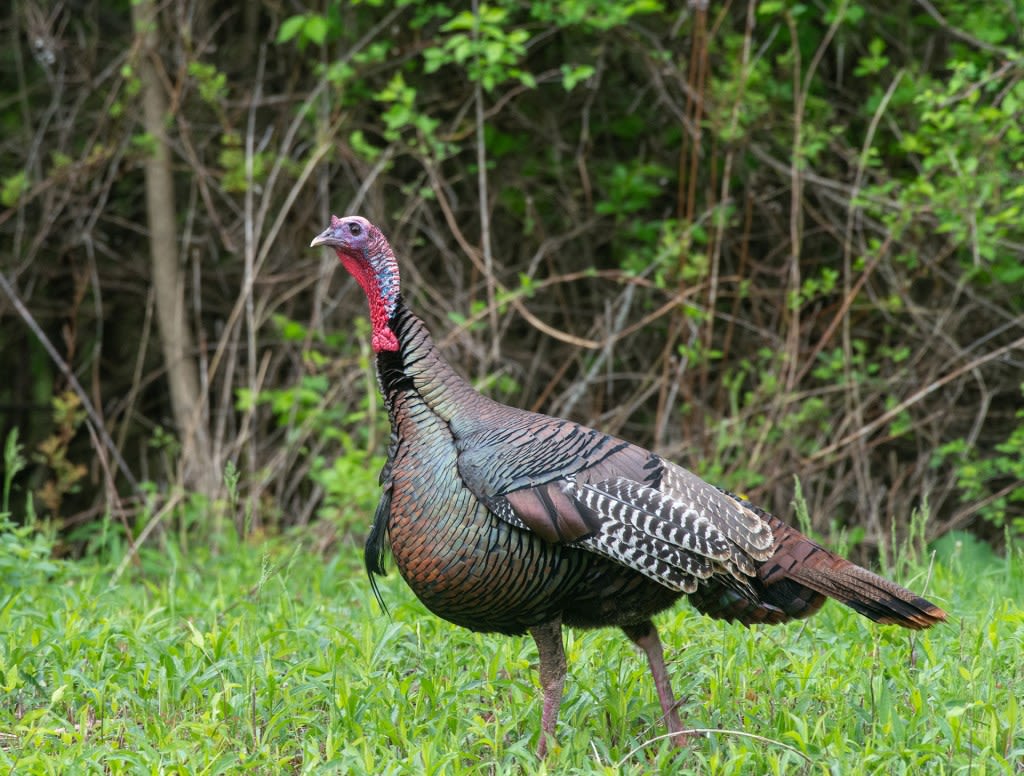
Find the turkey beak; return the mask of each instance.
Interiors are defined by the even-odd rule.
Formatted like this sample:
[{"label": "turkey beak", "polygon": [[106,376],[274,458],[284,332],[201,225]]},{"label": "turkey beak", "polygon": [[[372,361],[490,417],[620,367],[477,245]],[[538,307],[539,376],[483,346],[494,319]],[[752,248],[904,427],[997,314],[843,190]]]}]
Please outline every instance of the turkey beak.
[{"label": "turkey beak", "polygon": [[323,245],[332,246],[336,246],[340,244],[340,241],[335,232],[335,228],[331,226],[311,241],[310,246],[311,248]]}]

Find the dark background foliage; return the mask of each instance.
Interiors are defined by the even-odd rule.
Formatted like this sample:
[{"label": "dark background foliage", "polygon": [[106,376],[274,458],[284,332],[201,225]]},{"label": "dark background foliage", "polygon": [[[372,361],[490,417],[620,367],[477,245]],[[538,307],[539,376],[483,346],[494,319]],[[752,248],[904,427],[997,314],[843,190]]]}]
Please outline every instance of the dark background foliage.
[{"label": "dark background foliage", "polygon": [[[54,519],[74,548],[111,512],[132,537],[145,530],[139,508],[197,499],[244,531],[279,529],[326,515],[345,532],[361,533],[370,517],[359,509],[388,436],[375,391],[361,294],[330,257],[305,247],[333,213],[361,212],[383,228],[401,258],[406,299],[425,317],[452,362],[494,397],[517,405],[567,415],[650,446],[786,515],[798,475],[817,531],[846,527],[867,551],[905,534],[913,509],[929,504],[928,538],[965,527],[996,543],[1024,523],[1024,226],[1024,94],[1020,3],[729,2],[699,5],[657,2],[494,2],[471,6],[417,0],[395,3],[40,3],[18,0],[0,20],[7,44],[0,53],[0,233],[0,341],[8,378],[0,386],[0,433],[16,431],[32,463],[14,482],[14,496]],[[154,199],[142,195],[162,149],[173,187]],[[162,123],[147,125],[143,104],[162,97]],[[162,309],[183,314],[178,335],[159,324]],[[162,255],[154,216],[175,225]],[[170,508],[147,525],[175,520]]]}]

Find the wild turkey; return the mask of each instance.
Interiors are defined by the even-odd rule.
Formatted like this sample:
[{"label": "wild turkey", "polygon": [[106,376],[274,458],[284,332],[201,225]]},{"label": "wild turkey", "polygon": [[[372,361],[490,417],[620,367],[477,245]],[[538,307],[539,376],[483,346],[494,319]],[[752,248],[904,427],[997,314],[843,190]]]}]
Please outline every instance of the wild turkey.
[{"label": "wild turkey", "polygon": [[310,246],[330,246],[367,295],[380,386],[393,429],[386,464],[381,474],[382,495],[365,548],[365,564],[376,594],[375,574],[383,574],[385,544],[413,592],[435,615],[475,631],[533,635],[539,653],[543,706],[538,755],[543,757],[554,734],[566,671],[560,626],[592,627],[619,626],[646,653],[668,729],[677,744],[686,741],[652,617],[686,594],[699,612],[744,624],[777,623],[814,614],[830,596],[877,622],[921,630],[947,618],[945,613],[927,600],[832,553],[744,499],[711,486],[687,470],[633,444],[573,422],[505,406],[478,393],[440,356],[424,324],[402,302],[397,261],[385,236],[363,217],[332,218],[330,225]]}]

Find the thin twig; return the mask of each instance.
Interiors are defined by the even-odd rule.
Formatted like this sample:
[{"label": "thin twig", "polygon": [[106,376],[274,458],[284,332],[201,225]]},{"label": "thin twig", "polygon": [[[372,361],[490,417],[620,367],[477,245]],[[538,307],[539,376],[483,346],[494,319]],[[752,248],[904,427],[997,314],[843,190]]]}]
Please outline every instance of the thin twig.
[{"label": "thin twig", "polygon": [[162,521],[164,517],[168,514],[179,504],[182,499],[180,492],[175,492],[161,507],[159,511],[151,518],[136,539],[134,544],[130,551],[126,552],[112,575],[108,584],[108,588],[113,588],[137,554],[138,548],[144,545],[149,536]]},{"label": "thin twig", "polygon": [[980,49],[990,52],[1005,55],[1009,52],[1004,48],[990,44],[967,33],[948,22],[929,0],[917,0],[918,4],[942,27],[951,35],[956,38]]},{"label": "thin twig", "polygon": [[68,382],[80,401],[104,446],[108,449],[118,468],[142,502],[148,505],[149,499],[136,480],[107,431],[90,399],[67,362],[62,358],[8,281],[5,274],[0,271],[0,286],[6,294],[12,305],[43,347]]},{"label": "thin twig", "polygon": [[1024,336],[1014,341],[955,369],[939,379],[919,390],[855,432],[817,451],[806,459],[808,463],[823,459],[846,446],[870,434],[928,395],[973,369],[998,358],[1015,349],[1024,348]]}]

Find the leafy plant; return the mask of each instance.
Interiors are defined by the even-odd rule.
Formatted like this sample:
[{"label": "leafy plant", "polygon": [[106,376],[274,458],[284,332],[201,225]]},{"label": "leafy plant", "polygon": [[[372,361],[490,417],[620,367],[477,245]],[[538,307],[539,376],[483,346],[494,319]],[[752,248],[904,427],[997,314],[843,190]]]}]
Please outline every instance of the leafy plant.
[{"label": "leafy plant", "polygon": [[46,508],[55,516],[59,515],[63,498],[77,489],[79,481],[85,477],[87,470],[84,464],[75,463],[68,458],[70,445],[86,415],[77,394],[70,390],[52,399],[52,406],[55,429],[51,435],[38,444],[34,459],[45,466],[50,470],[51,476],[37,491],[37,496]]},{"label": "leafy plant", "polygon": [[441,32],[450,33],[440,45],[428,48],[423,52],[425,73],[433,73],[449,63],[464,67],[470,80],[479,81],[487,92],[510,79],[515,79],[529,87],[536,87],[536,81],[532,75],[518,66],[526,52],[526,44],[530,37],[526,29],[509,28],[509,10],[501,6],[482,3],[477,12],[463,11],[442,25]]},{"label": "leafy plant", "polygon": [[[10,499],[13,481],[24,468],[27,463],[18,440],[18,434],[16,428],[7,435],[4,448],[3,498],[0,510],[0,611],[11,601],[18,590],[36,584],[58,571],[59,563],[53,559],[54,537],[52,530],[44,530],[37,520],[32,499],[26,500],[24,520],[21,525],[13,523],[10,508]],[[8,668],[6,684],[11,685],[12,681],[10,672],[18,670],[13,666]],[[5,593],[11,595],[4,604]]]},{"label": "leafy plant", "polygon": [[3,476],[2,505],[0,505],[0,512],[8,516],[11,510],[10,501],[14,479],[25,467],[27,462],[22,453],[23,449],[18,440],[18,430],[16,426],[9,433],[5,441],[3,456],[4,464]]},{"label": "leafy plant", "polygon": [[[1007,523],[1011,507],[1024,503],[1024,410],[1018,410],[1004,440],[995,445],[993,451],[986,455],[963,439],[957,439],[943,445],[936,450],[932,459],[933,468],[952,463],[960,493],[960,501],[965,504],[978,503],[977,514],[998,527]],[[1020,534],[1024,534],[1024,517],[1015,516],[1009,520],[1011,529]]]},{"label": "leafy plant", "polygon": [[[373,437],[371,428],[386,427],[387,420],[374,414],[369,401],[376,396],[369,362],[362,365],[369,379],[362,387],[368,392],[357,410],[341,406],[335,401],[331,375],[333,363],[332,353],[348,346],[349,338],[345,333],[315,334],[299,322],[280,316],[275,319],[275,325],[286,340],[305,343],[303,361],[308,371],[291,386],[263,390],[255,393],[245,389],[238,390],[237,405],[242,411],[250,411],[258,406],[267,406],[272,412],[277,428],[284,432],[284,444],[293,446],[309,463],[309,479],[322,490],[322,503],[316,512],[346,528],[367,524],[370,514],[363,505],[375,501],[379,491],[378,474],[385,460],[380,453],[367,447]],[[363,320],[357,330],[365,332],[367,325]]]}]

